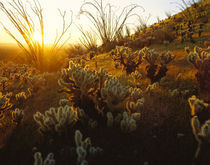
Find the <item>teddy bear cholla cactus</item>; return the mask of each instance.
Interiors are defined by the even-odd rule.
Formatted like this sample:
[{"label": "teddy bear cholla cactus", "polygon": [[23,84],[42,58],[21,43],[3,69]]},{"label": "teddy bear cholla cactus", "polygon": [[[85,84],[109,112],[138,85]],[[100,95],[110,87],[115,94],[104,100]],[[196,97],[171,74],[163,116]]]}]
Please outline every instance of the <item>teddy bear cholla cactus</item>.
[{"label": "teddy bear cholla cactus", "polygon": [[12,117],[13,121],[17,123],[19,125],[21,122],[24,116],[24,111],[19,109],[20,108],[16,108],[15,111],[12,112]]},{"label": "teddy bear cholla cactus", "polygon": [[104,152],[102,151],[104,150],[99,147],[95,147],[91,145],[91,139],[89,137],[84,140],[83,141],[83,136],[81,132],[78,130],[76,130],[75,133],[76,152],[78,157],[77,158],[77,162],[82,165],[88,164],[87,160],[86,159],[86,158],[88,154],[92,156],[96,156],[101,153]]},{"label": "teddy bear cholla cactus", "polygon": [[142,79],[142,75],[139,71],[135,70],[137,71],[131,73],[131,77],[135,80],[134,81]]},{"label": "teddy bear cholla cactus", "polygon": [[55,165],[56,162],[54,158],[54,154],[53,153],[49,153],[46,158],[45,160],[44,158],[44,162],[42,156],[40,152],[36,152],[34,155],[34,165]]},{"label": "teddy bear cholla cactus", "polygon": [[199,154],[200,154],[202,149],[206,147],[207,147],[207,146],[210,142],[210,119],[206,121],[203,125],[200,125],[200,122],[197,116],[194,116],[191,120],[191,124],[193,132],[194,135],[197,142],[198,142],[198,146],[195,154],[195,158],[198,158]]},{"label": "teddy bear cholla cactus", "polygon": [[121,130],[125,133],[129,133],[135,131],[137,127],[136,123],[136,119],[135,121],[132,115],[129,116],[127,112],[123,112],[123,118],[120,124],[121,126]]},{"label": "teddy bear cholla cactus", "polygon": [[156,82],[159,82],[165,75],[166,77],[166,73],[168,70],[166,65],[175,59],[175,56],[170,53],[172,52],[164,52],[160,54],[154,50],[146,47],[141,50],[141,51],[144,55],[144,59],[150,64],[146,66],[147,77],[150,79],[152,84]]},{"label": "teddy bear cholla cactus", "polygon": [[133,112],[140,112],[140,109],[143,107],[144,103],[144,98],[140,98],[142,99],[138,99],[138,100],[134,102],[135,101],[128,101],[126,104],[126,108],[130,113],[130,111]]},{"label": "teddy bear cholla cactus", "polygon": [[4,116],[4,112],[8,110],[12,107],[12,104],[10,103],[10,99],[8,95],[3,95],[0,91],[0,121]]},{"label": "teddy bear cholla cactus", "polygon": [[103,88],[104,86],[105,81],[109,79],[111,77],[107,74],[109,73],[103,68],[100,68],[99,72],[97,72],[97,74],[99,82],[99,88],[101,91],[102,86]]},{"label": "teddy bear cholla cactus", "polygon": [[[203,101],[195,97],[197,96],[192,96],[192,97],[188,99],[189,104],[191,109],[191,115],[193,116],[191,120],[191,124],[193,133],[197,142],[198,142],[198,146],[195,155],[195,159],[198,159],[199,155],[202,155],[203,151],[205,151],[205,148],[207,148],[210,142],[210,127],[209,110],[209,105]],[[201,123],[205,123],[203,124],[201,126]]]},{"label": "teddy bear cholla cactus", "polygon": [[205,94],[206,92],[207,99],[209,99],[210,85],[210,48],[203,50],[203,49],[196,46],[194,49],[194,52],[190,52],[188,56],[188,58],[189,62],[193,64],[193,66],[197,69],[196,78],[199,90],[201,94]]},{"label": "teddy bear cholla cactus", "polygon": [[132,88],[128,89],[130,90],[130,95],[129,99],[126,104],[126,107],[127,111],[132,112],[139,112],[142,107],[144,103],[143,92],[141,89],[137,88]]},{"label": "teddy bear cholla cactus", "polygon": [[115,62],[120,62],[121,66],[122,64],[127,74],[129,74],[135,71],[136,69],[142,62],[143,53],[141,51],[137,51],[133,52],[130,48],[122,46],[117,46],[115,50],[113,50],[112,49],[111,56]]},{"label": "teddy bear cholla cactus", "polygon": [[199,99],[194,95],[192,96],[188,99],[189,106],[190,104],[191,111],[191,115],[194,116],[201,112],[201,111],[209,106],[209,105],[202,100]]},{"label": "teddy bear cholla cactus", "polygon": [[150,95],[155,94],[158,90],[160,86],[161,85],[157,82],[155,83],[154,83],[150,85],[149,84],[145,91],[145,93],[149,94]]},{"label": "teddy bear cholla cactus", "polygon": [[100,91],[102,99],[106,102],[107,105],[110,110],[121,109],[122,109],[122,106],[121,106],[127,97],[129,96],[130,92],[128,87],[124,87],[119,81],[116,77],[109,78],[111,79],[106,80],[105,85]]},{"label": "teddy bear cholla cactus", "polygon": [[[127,112],[119,113],[114,117],[112,113],[113,112],[107,112],[106,117],[107,115],[107,127],[113,127],[114,123],[116,125],[120,125],[122,131],[126,133],[129,133],[136,129],[130,129],[133,128],[132,124],[131,126],[132,122],[136,123],[136,121],[139,121],[140,119],[141,113],[137,112],[128,114]],[[135,120],[135,122],[134,121],[132,120]],[[129,129],[130,131],[127,130]],[[135,127],[136,127],[135,125],[134,128]]]},{"label": "teddy bear cholla cactus", "polygon": [[61,106],[57,108],[57,109],[53,107],[44,113],[46,114],[41,114],[40,112],[36,112],[33,117],[34,117],[35,122],[36,121],[40,128],[39,129],[40,132],[46,134],[48,133],[53,134],[58,133],[62,133],[67,131],[69,127],[73,126],[76,123],[77,119],[77,108],[74,108],[72,105],[71,107],[67,105],[63,107]]},{"label": "teddy bear cholla cactus", "polygon": [[62,72],[62,76],[60,80],[58,80],[59,85],[62,87],[61,92],[65,92],[72,95],[72,97],[77,98],[78,96],[81,100],[85,97],[89,95],[90,95],[96,91],[98,83],[97,85],[98,78],[97,75],[93,72],[89,71],[86,67],[84,68],[79,67],[81,66],[74,64],[71,60],[69,63],[69,68],[67,69],[63,69]]}]

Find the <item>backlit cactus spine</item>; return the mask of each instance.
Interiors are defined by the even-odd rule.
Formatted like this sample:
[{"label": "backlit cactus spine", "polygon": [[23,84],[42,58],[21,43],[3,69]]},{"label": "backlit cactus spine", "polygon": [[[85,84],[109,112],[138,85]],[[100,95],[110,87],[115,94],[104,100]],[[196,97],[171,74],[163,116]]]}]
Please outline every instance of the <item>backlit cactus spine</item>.
[{"label": "backlit cactus spine", "polygon": [[104,150],[99,147],[95,147],[91,145],[91,141],[89,137],[84,140],[83,141],[83,136],[81,132],[78,130],[76,130],[75,133],[75,138],[74,136],[76,145],[77,160],[77,164],[80,165],[86,165],[88,164],[87,157],[88,155],[93,156],[97,156],[97,155],[102,153],[103,151]]},{"label": "backlit cactus spine", "polygon": [[210,141],[210,127],[209,108],[209,104],[205,103],[203,100],[199,100],[196,96],[193,96],[188,99],[188,100],[191,110],[191,115],[193,116],[191,119],[191,125],[193,133],[195,138],[198,143],[198,146],[194,157],[196,162],[198,162],[200,161],[202,156],[205,155],[206,152],[209,147]]},{"label": "backlit cactus spine", "polygon": [[46,114],[42,114],[39,112],[35,112],[37,113],[33,115],[34,119],[37,123],[39,126],[39,130],[41,133],[54,135],[54,134],[66,133],[69,127],[73,126],[76,123],[77,119],[77,109],[73,107],[67,105],[63,107],[62,106],[57,108],[58,109],[53,108],[53,107],[44,113]]},{"label": "backlit cactus spine", "polygon": [[42,154],[40,152],[36,152],[34,155],[34,165],[55,165],[56,163],[55,159],[54,158],[54,154],[53,153],[49,153],[45,159],[43,161]]},{"label": "backlit cactus spine", "polygon": [[203,50],[203,49],[196,46],[194,49],[194,51],[189,53],[188,56],[188,61],[197,69],[197,73],[195,75],[199,91],[201,95],[205,95],[204,96],[208,101],[210,98],[209,94],[210,90],[210,49]]},{"label": "backlit cactus spine", "polygon": [[122,85],[117,78],[114,77],[109,79],[105,82],[105,86],[101,89],[100,93],[102,98],[107,105],[110,110],[115,110],[120,109],[122,110],[124,102],[129,95],[130,93],[129,88],[127,87],[122,86]]},{"label": "backlit cactus spine", "polygon": [[10,109],[11,107],[12,109],[12,104],[10,102],[10,97],[9,99],[7,95],[3,95],[0,91],[0,120],[3,119],[4,115],[4,112]]},{"label": "backlit cactus spine", "polygon": [[142,63],[142,59],[143,55],[141,51],[135,51],[135,52],[130,49],[130,48],[122,46],[117,46],[115,50],[112,50],[111,55],[111,56],[115,62],[119,62],[119,63],[124,66],[123,67],[127,74],[130,74],[135,71],[138,66]]},{"label": "backlit cactus spine", "polygon": [[147,77],[151,80],[151,84],[156,83],[154,82],[158,82],[162,79],[161,78],[165,77],[168,70],[167,68],[167,64],[174,60],[175,58],[176,57],[169,52],[164,52],[160,54],[155,51],[155,50],[144,47],[141,51],[144,55],[144,59],[149,63],[146,67]]},{"label": "backlit cactus spine", "polygon": [[61,92],[64,92],[70,95],[70,99],[78,99],[83,100],[96,91],[96,90],[98,86],[98,79],[97,75],[93,72],[88,70],[87,67],[83,68],[78,65],[74,64],[71,60],[69,63],[69,68],[67,69],[63,69],[61,79],[58,80],[58,84],[62,87]]},{"label": "backlit cactus spine", "polygon": [[19,125],[21,122],[24,116],[24,111],[17,108],[16,107],[15,111],[12,112],[12,117],[13,121],[17,123]]}]

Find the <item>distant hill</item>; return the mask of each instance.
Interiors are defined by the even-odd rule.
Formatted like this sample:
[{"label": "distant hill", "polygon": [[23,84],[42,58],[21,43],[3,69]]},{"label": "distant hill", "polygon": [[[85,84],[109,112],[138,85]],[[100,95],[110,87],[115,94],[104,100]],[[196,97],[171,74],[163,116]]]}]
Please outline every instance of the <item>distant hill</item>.
[{"label": "distant hill", "polygon": [[198,44],[202,44],[197,41],[201,41],[198,38],[198,33],[201,23],[202,25],[202,29],[203,37],[205,38],[201,39],[204,40],[208,39],[210,28],[209,30],[210,25],[209,20],[210,10],[210,6],[209,1],[202,1],[188,8],[187,8],[179,13],[172,16],[158,23],[155,23],[149,27],[137,32],[129,37],[124,38],[124,39],[117,44],[118,45],[122,45],[130,47],[134,49],[138,49],[142,48],[146,46],[150,46],[156,44],[169,44],[175,41],[176,42],[180,42],[181,38],[181,32],[184,31],[188,32],[188,25],[190,21],[190,23],[192,27],[193,33],[193,38],[195,38],[195,42],[198,42]]}]

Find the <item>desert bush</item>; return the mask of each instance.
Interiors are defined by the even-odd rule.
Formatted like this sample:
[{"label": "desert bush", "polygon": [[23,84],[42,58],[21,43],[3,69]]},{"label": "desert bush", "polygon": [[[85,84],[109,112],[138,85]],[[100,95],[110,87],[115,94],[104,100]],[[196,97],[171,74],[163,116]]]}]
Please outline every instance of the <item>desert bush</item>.
[{"label": "desert bush", "polygon": [[123,65],[123,67],[127,74],[129,74],[135,71],[137,68],[142,62],[143,53],[140,51],[135,51],[135,52],[130,49],[131,48],[121,46],[117,46],[116,49],[112,50],[111,54],[111,58],[112,57],[114,61],[116,61],[120,62],[121,65]]},{"label": "desert bush", "polygon": [[[7,17],[12,25],[13,25],[24,41],[21,40],[18,36],[5,26],[3,24],[3,26],[5,30],[17,43],[24,51],[25,53],[27,62],[35,66],[37,69],[42,70],[45,65],[44,63],[43,65],[43,59],[45,52],[45,48],[46,46],[44,42],[45,29],[44,28],[44,22],[43,9],[39,1],[40,0],[35,0],[31,3],[29,2],[25,3],[21,0],[12,0],[12,2],[8,2],[7,4],[0,2],[0,8]],[[63,13],[59,10],[63,22],[62,31],[60,34],[57,34],[56,38],[55,38],[51,53],[55,53],[57,51],[65,44],[67,40],[62,41],[63,38],[66,33],[70,27],[72,23],[72,19],[71,18],[69,23],[66,22],[66,11]],[[41,39],[41,41],[40,42],[35,39],[35,35],[40,35]]]},{"label": "desert bush", "polygon": [[188,61],[197,69],[197,73],[195,75],[197,83],[198,88],[201,95],[208,100],[209,100],[210,82],[210,72],[209,74],[210,66],[210,49],[207,49],[205,50],[196,46],[195,48],[194,46],[194,51],[189,53],[188,56]]},{"label": "desert bush", "polygon": [[176,37],[174,33],[173,32],[172,28],[169,26],[159,29],[157,29],[157,30],[153,32],[153,37],[154,39],[150,42],[153,44],[162,44],[165,42],[163,41],[168,41],[169,43],[173,41]]},{"label": "desert bush", "polygon": [[160,54],[155,51],[156,50],[150,49],[149,49],[145,47],[142,51],[144,54],[144,59],[149,63],[146,67],[147,77],[151,80],[151,84],[156,83],[154,82],[159,82],[165,75],[166,77],[166,72],[168,71],[167,66],[167,64],[174,60],[175,58],[176,57],[169,52],[163,52]]},{"label": "desert bush", "polygon": [[78,28],[82,35],[80,39],[80,41],[85,48],[89,51],[97,50],[97,39],[96,35],[97,36],[94,31],[87,31],[86,29],[86,31],[81,27],[83,26],[79,26]]},{"label": "desert bush", "polygon": [[167,11],[165,11],[165,14],[168,19],[172,16],[171,12]]},{"label": "desert bush", "polygon": [[81,7],[80,10],[80,15],[86,15],[91,22],[96,31],[97,34],[102,45],[108,49],[113,48],[113,44],[117,41],[120,35],[125,27],[126,23],[129,18],[134,16],[138,14],[134,13],[135,9],[139,8],[141,7],[135,4],[130,5],[123,8],[119,15],[116,15],[114,11],[113,12],[113,7],[110,3],[104,4],[102,0],[98,1],[96,0],[92,0],[94,1],[85,1]]},{"label": "desert bush", "polygon": [[70,44],[66,51],[68,53],[68,57],[71,59],[72,58],[79,57],[85,54],[86,53],[86,49],[80,44]]},{"label": "desert bush", "polygon": [[188,2],[185,0],[181,0],[181,2],[171,2],[176,5],[181,12],[182,15],[185,20],[186,21],[188,22],[189,21],[193,23],[196,23],[198,16],[198,12],[197,14],[196,8],[190,6],[194,5],[194,7],[197,3],[193,0],[191,0]]},{"label": "desert bush", "polygon": [[143,31],[148,27],[148,21],[150,20],[151,16],[151,14],[147,15],[149,16],[142,17],[144,16],[139,16],[139,20],[138,18],[139,22],[139,26],[138,24],[136,28],[136,33],[140,33],[138,32]]}]

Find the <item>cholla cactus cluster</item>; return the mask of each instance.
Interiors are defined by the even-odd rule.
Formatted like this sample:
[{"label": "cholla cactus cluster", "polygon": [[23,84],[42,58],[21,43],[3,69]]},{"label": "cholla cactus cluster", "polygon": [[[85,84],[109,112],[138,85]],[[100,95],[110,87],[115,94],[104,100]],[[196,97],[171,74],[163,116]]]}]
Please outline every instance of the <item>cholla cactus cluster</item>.
[{"label": "cholla cactus cluster", "polygon": [[200,122],[197,116],[194,116],[191,120],[191,124],[193,132],[193,133],[195,137],[198,142],[198,143],[202,143],[202,141],[204,141],[208,143],[210,142],[210,120],[204,121],[206,122],[202,125],[200,125]]},{"label": "cholla cactus cluster", "polygon": [[87,67],[83,68],[78,65],[74,64],[71,60],[69,63],[69,68],[67,69],[63,69],[62,71],[62,75],[61,79],[58,80],[59,85],[62,87],[61,91],[70,94],[74,93],[75,95],[77,92],[77,96],[73,95],[72,97],[77,98],[79,97],[82,101],[83,98],[88,96],[95,92],[98,86],[98,78],[96,74],[95,73],[88,70]]},{"label": "cholla cactus cluster", "polygon": [[119,104],[122,104],[125,99],[129,96],[130,92],[128,87],[124,87],[119,81],[117,78],[114,77],[109,79],[105,82],[105,86],[101,89],[101,95],[102,99],[106,102],[108,107],[110,110],[114,110],[119,108]]},{"label": "cholla cactus cluster", "polygon": [[122,132],[127,133],[129,133],[135,131],[137,127],[136,120],[135,121],[132,115],[128,115],[128,113],[126,112],[123,113],[123,118],[120,124],[121,126],[121,128]]},{"label": "cholla cactus cluster", "polygon": [[170,53],[172,52],[164,52],[161,54],[157,53],[155,50],[151,49],[145,47],[145,48],[140,51],[143,52],[144,56],[144,59],[150,64],[146,66],[147,77],[150,79],[152,84],[156,82],[159,82],[165,75],[166,77],[166,73],[168,70],[166,65],[175,59],[175,56]]},{"label": "cholla cactus cluster", "polygon": [[136,71],[131,73],[131,77],[133,78],[135,82],[138,80],[142,79],[142,75],[138,70],[134,70]]},{"label": "cholla cactus cluster", "polygon": [[100,91],[101,89],[104,85],[105,81],[109,79],[110,77],[105,69],[101,68],[100,69],[98,73],[97,71],[97,74],[99,82],[99,87]]},{"label": "cholla cactus cluster", "polygon": [[111,112],[107,112],[106,117],[107,115],[107,125],[108,127],[112,127],[114,122],[114,118]]},{"label": "cholla cactus cluster", "polygon": [[28,65],[16,65],[12,63],[7,63],[9,64],[4,64],[0,66],[0,70],[2,70],[2,72],[0,72],[0,76],[2,80],[1,83],[2,81],[1,87],[2,91],[13,92],[13,93],[17,93],[21,91],[23,91],[28,88],[31,87],[32,84],[31,83],[30,78],[32,78],[36,72],[35,69],[32,68],[27,66]]},{"label": "cholla cactus cluster", "polygon": [[155,65],[155,64],[158,59],[159,55],[154,49],[150,49],[146,47],[142,49],[142,51],[144,54],[145,55],[144,58],[150,65]]},{"label": "cholla cactus cluster", "polygon": [[[200,117],[203,121],[203,119],[201,115],[202,111],[203,112],[208,110],[206,109],[209,105],[201,100],[197,99],[196,96],[192,96],[192,97],[188,99],[189,104],[191,109],[191,115],[193,116],[191,120],[191,124],[193,133],[198,144],[197,150],[195,154],[195,158],[198,158],[198,156],[203,148],[208,147],[208,143],[210,143],[210,120],[209,118],[201,125]],[[206,116],[204,117],[209,117],[205,115],[207,114],[203,114]]]},{"label": "cholla cactus cluster", "polygon": [[130,133],[136,130],[137,126],[137,125],[136,121],[140,120],[141,114],[138,112],[128,114],[128,112],[119,113],[114,117],[112,113],[113,112],[107,112],[106,117],[107,115],[107,127],[113,127],[113,125],[119,125],[122,132],[125,133]]},{"label": "cholla cactus cluster", "polygon": [[102,153],[103,151],[104,150],[99,147],[95,147],[91,145],[91,141],[90,138],[86,138],[83,142],[83,137],[82,133],[78,130],[76,130],[75,133],[76,152],[78,157],[77,156],[77,160],[78,164],[83,165],[84,165],[88,164],[87,157],[89,155],[93,156],[97,156],[97,155]]},{"label": "cholla cactus cluster", "polygon": [[175,90],[169,90],[171,96],[174,97],[181,96],[185,97],[189,95],[190,93],[191,92],[187,89],[183,90],[177,89],[173,89]]},{"label": "cholla cactus cluster", "polygon": [[[81,68],[80,66],[70,62],[70,65],[68,69],[61,71],[63,72],[62,77],[59,81],[59,85],[66,88],[61,90],[73,96],[79,100],[82,100],[81,94],[92,97],[87,97],[94,103],[93,107],[101,114],[103,114],[104,110],[108,108],[109,111],[123,111],[129,108],[129,111],[135,112],[139,112],[144,102],[143,93],[140,89],[136,88],[131,88],[128,86],[122,85],[119,79],[115,77],[108,75],[106,69],[105,71],[102,67],[99,72],[91,72],[86,69],[88,68]],[[88,79],[87,83],[83,77],[92,77],[92,81]],[[81,104],[77,104],[81,108],[86,108]],[[82,103],[81,101],[76,103]],[[92,83],[89,85],[87,84]],[[69,98],[72,99],[72,97]]]},{"label": "cholla cactus cluster", "polygon": [[33,115],[34,119],[37,123],[39,126],[39,130],[40,132],[45,134],[46,133],[54,134],[57,133],[62,133],[67,131],[69,127],[73,126],[76,122],[78,117],[77,116],[77,108],[71,107],[67,105],[63,107],[61,106],[57,108],[57,109],[53,107],[44,113],[46,114],[42,114],[39,112],[35,112],[37,113]]},{"label": "cholla cactus cluster", "polygon": [[135,112],[140,112],[140,111],[143,106],[144,102],[144,98],[140,98],[142,99],[139,99],[135,101],[128,101],[126,104],[126,108],[128,111]]},{"label": "cholla cactus cluster", "polygon": [[157,82],[155,83],[154,83],[150,85],[149,84],[145,91],[145,93],[149,93],[147,94],[151,95],[157,92],[157,90],[159,87],[159,83]]},{"label": "cholla cactus cluster", "polygon": [[199,90],[201,93],[205,93],[207,92],[208,99],[209,99],[210,83],[210,71],[209,73],[210,67],[210,49],[207,49],[205,50],[196,46],[195,48],[194,46],[194,50],[193,52],[189,52],[188,57],[188,61],[197,69],[196,78]]},{"label": "cholla cactus cluster", "polygon": [[129,89],[130,91],[130,95],[129,99],[126,104],[126,107],[127,111],[134,112],[140,112],[140,110],[143,106],[144,103],[143,92],[141,89],[137,88],[131,88]]},{"label": "cholla cactus cluster", "polygon": [[43,161],[42,154],[40,152],[36,152],[34,155],[34,165],[55,165],[56,163],[55,159],[54,158],[54,154],[53,153],[49,153],[45,159]]},{"label": "cholla cactus cluster", "polygon": [[59,101],[59,105],[65,107],[63,106],[68,105],[69,101],[68,99],[60,99]]},{"label": "cholla cactus cluster", "polygon": [[198,158],[198,154],[199,156],[201,149],[202,151],[202,146],[203,148],[208,146],[208,143],[210,143],[210,119],[206,121],[203,125],[200,125],[200,122],[197,116],[194,116],[191,120],[191,124],[193,133],[197,142],[198,142],[198,146],[195,154],[195,158]]},{"label": "cholla cactus cluster", "polygon": [[201,112],[203,109],[208,107],[209,105],[202,100],[199,99],[194,95],[188,99],[188,102],[190,106],[191,110],[191,115],[194,116]]},{"label": "cholla cactus cluster", "polygon": [[15,111],[12,112],[12,117],[13,121],[17,123],[18,124],[20,124],[24,116],[24,111],[19,109],[20,108],[16,108]]},{"label": "cholla cactus cluster", "polygon": [[142,62],[143,53],[141,51],[137,51],[133,52],[130,48],[122,46],[117,46],[115,50],[112,50],[111,54],[111,58],[112,57],[114,61],[120,62],[121,66],[122,64],[126,72],[127,73],[129,74],[135,71],[136,69]]},{"label": "cholla cactus cluster", "polygon": [[0,91],[0,118],[1,120],[4,116],[4,112],[8,110],[12,107],[12,104],[10,103],[10,99],[7,95],[3,95]]}]

